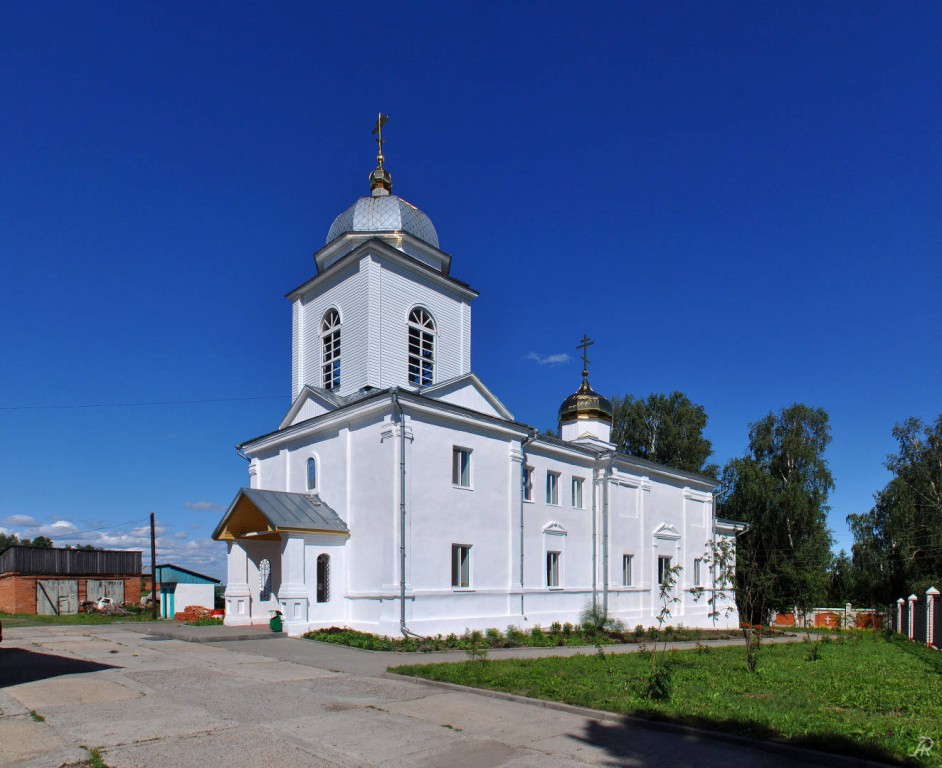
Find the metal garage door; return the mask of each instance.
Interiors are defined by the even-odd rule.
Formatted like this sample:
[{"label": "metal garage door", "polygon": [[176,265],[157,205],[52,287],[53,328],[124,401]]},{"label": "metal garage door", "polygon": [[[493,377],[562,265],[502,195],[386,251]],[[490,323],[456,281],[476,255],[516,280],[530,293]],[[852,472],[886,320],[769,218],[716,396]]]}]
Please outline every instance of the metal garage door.
[{"label": "metal garage door", "polygon": [[44,615],[75,614],[78,609],[78,592],[76,580],[58,580],[37,580],[37,614]]},{"label": "metal garage door", "polygon": [[124,581],[120,579],[114,580],[104,580],[88,579],[87,584],[87,600],[91,601],[95,601],[102,597],[108,597],[112,599],[115,605],[120,605],[124,603]]}]

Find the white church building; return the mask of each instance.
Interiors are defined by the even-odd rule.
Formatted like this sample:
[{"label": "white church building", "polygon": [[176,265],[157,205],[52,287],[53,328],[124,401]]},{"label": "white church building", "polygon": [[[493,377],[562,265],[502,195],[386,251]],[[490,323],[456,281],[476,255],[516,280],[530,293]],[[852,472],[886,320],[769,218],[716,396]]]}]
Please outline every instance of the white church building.
[{"label": "white church building", "polygon": [[249,462],[249,487],[240,490],[212,535],[227,545],[226,625],[267,623],[273,610],[281,610],[289,636],[336,625],[388,635],[445,633],[512,625],[525,628],[579,620],[580,612],[594,603],[630,626],[654,624],[661,606],[658,587],[666,568],[681,567],[674,590],[679,600],[668,623],[704,627],[736,625],[737,615],[712,619],[706,598],[694,599],[697,588],[711,589],[714,576],[703,561],[708,540],[735,536],[741,525],[715,518],[715,479],[628,456],[611,443],[612,404],[590,388],[585,368],[579,389],[564,400],[559,412],[560,438],[549,437],[518,421],[471,370],[471,306],[478,293],[452,275],[452,257],[441,249],[432,221],[415,206],[392,194],[380,144],[379,165],[370,177],[371,191],[334,219],[325,244],[314,256],[318,274],[288,294],[292,307],[292,405],[277,429],[238,446]]}]

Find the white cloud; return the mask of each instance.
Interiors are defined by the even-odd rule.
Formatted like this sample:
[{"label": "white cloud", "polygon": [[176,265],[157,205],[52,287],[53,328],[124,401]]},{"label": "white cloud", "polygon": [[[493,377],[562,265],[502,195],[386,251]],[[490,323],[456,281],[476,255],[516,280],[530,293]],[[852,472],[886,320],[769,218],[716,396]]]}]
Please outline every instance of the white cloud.
[{"label": "white cloud", "polygon": [[566,353],[556,353],[543,356],[531,351],[526,355],[524,359],[535,362],[540,365],[547,365],[551,366],[565,364],[571,362],[571,356]]},{"label": "white cloud", "polygon": [[189,535],[185,532],[180,531],[173,534],[173,538],[180,540],[186,539]]},{"label": "white cloud", "polygon": [[79,530],[78,526],[70,521],[64,520],[57,520],[50,524],[36,526],[33,530],[33,536],[42,535],[50,538],[67,536]]},{"label": "white cloud", "polygon": [[7,517],[4,521],[5,524],[15,526],[34,526],[39,523],[31,516],[19,514],[15,514]]},{"label": "white cloud", "polygon": [[201,511],[223,510],[222,506],[209,501],[201,501],[191,502],[193,501],[183,504],[186,509]]}]

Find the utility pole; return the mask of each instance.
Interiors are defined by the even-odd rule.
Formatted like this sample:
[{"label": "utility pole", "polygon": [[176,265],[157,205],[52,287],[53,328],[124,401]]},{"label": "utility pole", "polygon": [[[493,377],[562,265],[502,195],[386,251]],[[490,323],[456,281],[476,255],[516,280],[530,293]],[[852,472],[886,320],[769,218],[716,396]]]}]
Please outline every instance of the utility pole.
[{"label": "utility pole", "polygon": [[155,525],[155,516],[153,512],[150,513],[150,531],[151,553],[151,591],[152,603],[151,607],[152,619],[157,620],[157,585],[156,562]]}]

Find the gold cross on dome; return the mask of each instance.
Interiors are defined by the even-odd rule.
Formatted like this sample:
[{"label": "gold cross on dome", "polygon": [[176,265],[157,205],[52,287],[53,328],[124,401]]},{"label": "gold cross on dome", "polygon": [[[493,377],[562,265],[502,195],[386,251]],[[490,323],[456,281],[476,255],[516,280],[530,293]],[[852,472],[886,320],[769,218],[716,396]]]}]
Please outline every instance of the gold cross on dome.
[{"label": "gold cross on dome", "polygon": [[582,350],[582,354],[584,373],[587,373],[587,368],[589,361],[587,354],[588,347],[595,343],[591,340],[590,340],[588,336],[584,334],[584,336],[577,348]]},{"label": "gold cross on dome", "polygon": [[382,128],[389,120],[389,116],[379,113],[375,126],[370,135],[377,135],[378,155],[377,157],[380,167],[382,167],[383,159],[383,148],[384,140],[382,137]]}]

